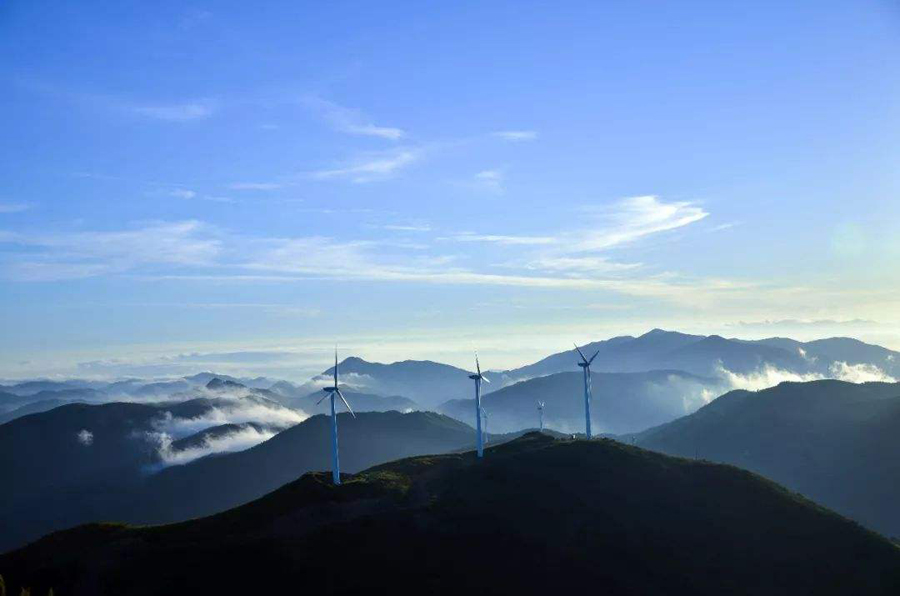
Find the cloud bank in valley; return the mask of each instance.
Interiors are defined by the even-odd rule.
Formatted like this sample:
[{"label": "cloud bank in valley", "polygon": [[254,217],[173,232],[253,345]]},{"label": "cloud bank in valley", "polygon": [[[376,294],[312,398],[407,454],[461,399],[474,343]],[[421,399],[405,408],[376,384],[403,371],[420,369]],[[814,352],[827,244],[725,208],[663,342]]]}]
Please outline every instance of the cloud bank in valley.
[{"label": "cloud bank in valley", "polygon": [[735,373],[725,368],[720,364],[716,371],[717,375],[726,382],[731,389],[741,389],[757,391],[769,388],[784,382],[806,382],[827,379],[834,379],[854,383],[877,382],[898,382],[895,378],[889,375],[875,365],[867,364],[851,364],[839,361],[832,364],[829,368],[827,375],[815,372],[803,373],[780,369],[770,364],[766,364],[755,371],[747,374]]}]

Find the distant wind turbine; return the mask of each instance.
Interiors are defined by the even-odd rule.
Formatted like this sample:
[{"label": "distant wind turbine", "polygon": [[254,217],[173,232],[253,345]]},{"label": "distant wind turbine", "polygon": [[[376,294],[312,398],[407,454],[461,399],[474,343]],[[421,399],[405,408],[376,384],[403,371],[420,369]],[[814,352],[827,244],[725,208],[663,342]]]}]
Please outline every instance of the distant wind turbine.
[{"label": "distant wind turbine", "polygon": [[335,407],[335,394],[341,399],[349,412],[355,418],[355,414],[340,390],[338,386],[338,366],[337,349],[335,349],[335,362],[333,372],[333,386],[324,388],[326,395],[321,398],[317,404],[318,405],[327,398],[330,398],[332,429],[332,443],[333,481],[335,485],[341,485],[339,459],[337,421]]},{"label": "distant wind turbine", "polygon": [[476,362],[476,373],[469,375],[469,378],[475,381],[476,430],[477,458],[483,458],[483,440],[481,418],[482,420],[481,395],[481,383],[490,381],[482,375],[477,354],[475,356]]},{"label": "distant wind turbine", "polygon": [[582,361],[577,364],[583,369],[584,387],[585,412],[586,422],[586,439],[592,439],[591,424],[591,414],[590,409],[592,396],[591,393],[591,376],[590,365],[599,353],[599,349],[589,360],[584,354],[576,343],[575,347]]},{"label": "distant wind turbine", "polygon": [[543,418],[545,403],[546,402],[540,401],[537,402],[537,407],[539,414],[539,430],[543,433],[544,425],[544,416]]}]

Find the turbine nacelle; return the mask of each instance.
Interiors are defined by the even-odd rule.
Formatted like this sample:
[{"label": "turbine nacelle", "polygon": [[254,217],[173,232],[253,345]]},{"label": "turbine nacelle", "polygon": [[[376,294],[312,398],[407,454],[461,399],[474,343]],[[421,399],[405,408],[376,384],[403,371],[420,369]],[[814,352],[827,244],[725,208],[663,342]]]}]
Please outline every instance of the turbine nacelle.
[{"label": "turbine nacelle", "polygon": [[593,356],[589,360],[577,345],[575,343],[575,348],[581,359],[581,362],[577,363],[579,367],[586,368],[590,366],[599,353],[598,349]]}]

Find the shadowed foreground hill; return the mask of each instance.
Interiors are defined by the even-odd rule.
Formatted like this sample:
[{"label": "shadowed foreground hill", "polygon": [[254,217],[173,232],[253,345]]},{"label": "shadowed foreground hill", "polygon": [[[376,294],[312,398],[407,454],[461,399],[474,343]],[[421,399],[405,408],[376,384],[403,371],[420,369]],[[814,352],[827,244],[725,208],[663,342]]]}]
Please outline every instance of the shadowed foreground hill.
[{"label": "shadowed foreground hill", "polygon": [[[141,514],[139,518],[123,517],[119,519],[158,523],[181,520],[225,510],[258,498],[307,472],[331,468],[331,429],[329,416],[316,415],[247,450],[202,458],[185,465],[167,468],[149,478],[131,503]],[[430,412],[415,412],[404,414],[397,412],[365,412],[353,417],[346,413],[338,416],[341,463],[341,470],[352,473],[381,463],[415,455],[450,452],[471,446],[475,439],[473,429],[451,418]]]},{"label": "shadowed foreground hill", "polygon": [[638,445],[666,453],[731,463],[764,475],[876,530],[890,536],[900,536],[900,460],[895,456],[900,450],[900,384],[880,383],[855,384],[831,380],[803,383],[787,383],[759,392],[735,391],[722,396],[693,414],[637,435]]},{"label": "shadowed foreground hill", "polygon": [[253,594],[299,592],[313,594],[383,593],[522,594],[568,593],[585,587],[606,594],[895,594],[900,587],[900,551],[885,539],[760,477],[732,467],[672,458],[610,441],[561,441],[534,434],[489,450],[481,463],[471,453],[413,458],[373,468],[335,488],[323,473],[309,474],[259,500],[220,515],[169,526],[138,528],[95,524],[56,534],[0,558],[0,570],[13,590],[27,584],[41,593],[51,586],[60,594]]},{"label": "shadowed foreground hill", "polygon": [[[156,447],[137,438],[152,428],[163,407],[138,404],[109,404],[100,406],[65,406],[43,414],[28,416],[0,427],[0,478],[10,481],[11,489],[0,491],[0,552],[17,547],[50,532],[99,519],[137,523],[166,523],[216,513],[256,499],[309,471],[331,469],[330,418],[318,414],[245,451],[209,455],[183,465],[176,465],[151,473],[161,465]],[[381,413],[339,414],[342,469],[350,473],[403,457],[471,448],[475,440],[473,428],[437,413]],[[194,400],[164,407],[175,416],[200,416],[216,400]],[[220,425],[173,443],[173,447],[188,447],[224,430]],[[91,445],[80,445],[76,433],[83,428],[93,429]]]}]

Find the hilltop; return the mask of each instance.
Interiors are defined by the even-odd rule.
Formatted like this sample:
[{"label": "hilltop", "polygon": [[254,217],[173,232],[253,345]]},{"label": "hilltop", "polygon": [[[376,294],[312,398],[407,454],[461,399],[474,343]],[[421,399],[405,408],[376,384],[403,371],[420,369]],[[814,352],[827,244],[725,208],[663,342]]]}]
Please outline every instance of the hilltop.
[{"label": "hilltop", "polygon": [[558,440],[535,433],[487,450],[485,459],[477,463],[472,452],[411,458],[368,469],[335,488],[323,473],[310,473],[251,503],[212,517],[166,526],[146,527],[94,524],[55,534],[0,558],[0,571],[13,591],[26,584],[41,593],[51,586],[60,594],[133,595],[175,593],[258,594],[300,590],[312,594],[411,593],[542,594],[590,587],[605,594],[895,594],[900,587],[900,551],[887,540],[754,474],[728,466],[678,459],[607,440],[584,441]]}]

